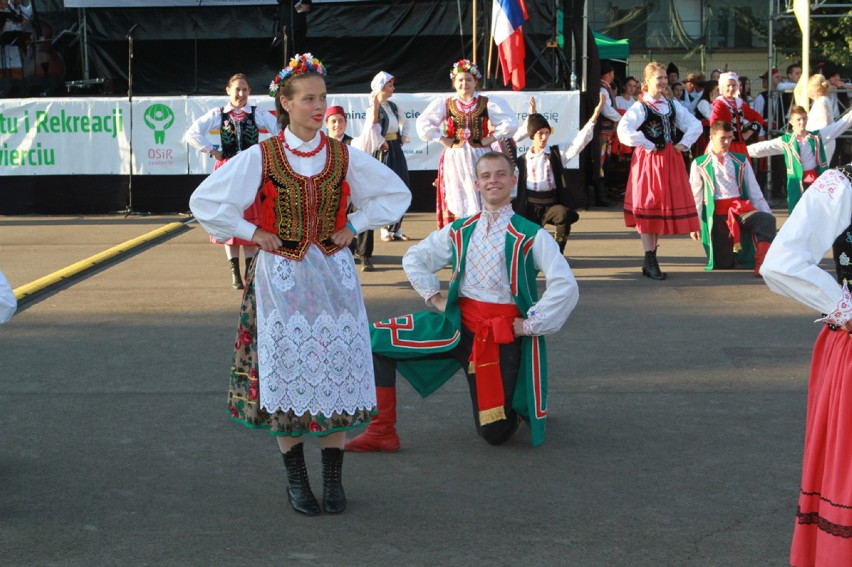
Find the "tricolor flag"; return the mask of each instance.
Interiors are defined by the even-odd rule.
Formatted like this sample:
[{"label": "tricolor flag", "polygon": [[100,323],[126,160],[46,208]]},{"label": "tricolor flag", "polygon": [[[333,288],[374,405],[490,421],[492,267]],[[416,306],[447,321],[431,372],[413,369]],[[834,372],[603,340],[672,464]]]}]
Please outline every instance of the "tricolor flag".
[{"label": "tricolor flag", "polygon": [[511,81],[513,90],[521,90],[525,85],[525,50],[522,26],[528,16],[523,0],[494,0],[492,14],[492,35],[497,46],[504,79],[504,85]]}]

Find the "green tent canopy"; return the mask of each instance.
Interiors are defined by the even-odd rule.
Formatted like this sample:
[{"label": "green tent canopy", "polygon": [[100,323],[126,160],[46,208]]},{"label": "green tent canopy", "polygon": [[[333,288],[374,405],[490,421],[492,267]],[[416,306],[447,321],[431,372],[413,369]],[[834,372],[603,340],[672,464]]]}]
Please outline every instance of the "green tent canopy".
[{"label": "green tent canopy", "polygon": [[604,35],[597,32],[593,32],[596,45],[598,49],[600,59],[626,61],[629,56],[629,40],[625,39],[617,40]]},{"label": "green tent canopy", "polygon": [[[604,35],[597,32],[593,32],[600,59],[619,60],[626,62],[629,56],[629,39],[617,40]],[[563,30],[563,10],[559,9],[557,13],[557,30]],[[557,42],[560,48],[564,48],[564,36],[561,31],[557,35]]]}]

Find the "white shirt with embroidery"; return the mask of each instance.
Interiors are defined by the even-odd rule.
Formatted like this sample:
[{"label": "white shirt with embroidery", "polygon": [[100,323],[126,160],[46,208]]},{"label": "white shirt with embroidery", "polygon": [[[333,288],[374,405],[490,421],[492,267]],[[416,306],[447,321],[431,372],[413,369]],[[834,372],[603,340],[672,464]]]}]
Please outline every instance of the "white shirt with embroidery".
[{"label": "white shirt with embroidery", "polygon": [[[479,301],[500,304],[513,304],[505,261],[505,243],[509,222],[514,214],[509,204],[495,213],[490,227],[484,211],[474,229],[465,258],[465,272],[459,284],[459,295]],[[576,305],[579,297],[578,285],[569,266],[552,236],[542,229],[536,234],[531,251],[535,267],[545,276],[546,288],[538,301],[525,315],[524,329],[526,335],[547,335],[555,333],[561,328]],[[427,301],[440,291],[441,283],[437,273],[447,266],[452,257],[451,226],[446,226],[410,248],[403,257],[403,267],[415,290]]]},{"label": "white shirt with embroidery", "polygon": [[[643,101],[638,101],[628,109],[616,128],[620,143],[633,147],[639,147],[651,152],[656,149],[654,143],[649,140],[639,128],[645,120],[648,112]],[[680,144],[688,147],[692,146],[701,134],[703,130],[701,122],[681,106],[675,102],[672,106],[675,112],[675,124],[684,134]],[[655,100],[646,93],[642,95],[654,106],[658,113],[668,117],[669,111],[669,104],[662,104],[667,101],[663,96]]]},{"label": "white shirt with embroidery", "polygon": [[[523,155],[526,161],[527,189],[531,191],[549,191],[555,189],[555,181],[550,160],[551,146],[547,146],[540,152],[534,153],[530,149]],[[563,166],[567,166],[568,162],[580,153],[592,139],[595,123],[589,120],[570,143],[566,142],[558,145]]]},{"label": "white shirt with embroidery", "polygon": [[[727,158],[727,153],[722,160],[712,152],[710,153],[715,180],[714,193],[714,200],[736,198],[743,196],[737,179],[733,160]],[[754,174],[753,169],[746,159],[744,164],[743,181],[749,193],[749,200],[757,210],[771,214],[771,210],[764,197]],[[704,182],[698,165],[694,160],[690,169],[689,179],[696,205],[696,209],[700,212],[703,206],[704,198]]]},{"label": "white shirt with embroidery", "polygon": [[[837,121],[821,127],[818,122],[812,121],[813,113],[808,116],[807,125],[808,131],[817,133],[820,137],[825,148],[825,157],[830,162],[831,156],[828,150],[834,147],[835,140],[852,126],[852,109]],[[760,142],[747,146],[749,155],[753,157],[762,157],[783,154],[785,144],[780,136],[771,140]],[[816,156],[806,139],[797,139],[803,172],[817,168]]]},{"label": "white shirt with embroidery", "polygon": [[852,300],[847,289],[839,284],[834,276],[821,268],[819,264],[834,242],[849,227],[852,216],[852,184],[842,173],[833,169],[824,172],[802,197],[772,243],[760,271],[769,288],[774,292],[796,300],[813,309],[828,316],[816,321],[842,325],[852,319]]}]

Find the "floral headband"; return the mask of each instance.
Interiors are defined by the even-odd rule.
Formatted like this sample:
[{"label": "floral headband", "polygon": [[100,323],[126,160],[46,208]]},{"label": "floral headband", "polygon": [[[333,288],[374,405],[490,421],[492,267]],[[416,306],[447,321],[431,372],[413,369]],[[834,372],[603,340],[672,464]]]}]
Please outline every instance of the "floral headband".
[{"label": "floral headband", "polygon": [[324,66],[320,60],[316,58],[309,52],[304,54],[297,54],[290,60],[289,64],[280,71],[271,82],[269,86],[269,95],[272,97],[277,97],[279,84],[292,75],[297,75],[309,72],[314,72],[320,75],[326,76],[326,71]]},{"label": "floral headband", "polygon": [[472,75],[477,79],[481,79],[481,74],[476,65],[467,59],[461,59],[452,66],[450,74],[450,78],[453,79],[458,74],[464,72],[470,73]]}]

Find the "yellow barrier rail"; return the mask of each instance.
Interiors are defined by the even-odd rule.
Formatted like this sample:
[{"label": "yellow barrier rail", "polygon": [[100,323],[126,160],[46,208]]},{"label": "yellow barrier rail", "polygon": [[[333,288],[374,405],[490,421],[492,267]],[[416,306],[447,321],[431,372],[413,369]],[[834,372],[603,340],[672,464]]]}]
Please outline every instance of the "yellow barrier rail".
[{"label": "yellow barrier rail", "polygon": [[59,284],[118,256],[131,251],[153,241],[175,232],[187,226],[186,222],[173,222],[133,239],[124,242],[66,267],[34,281],[14,289],[14,293],[19,303],[24,299],[55,285]]}]

